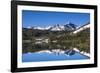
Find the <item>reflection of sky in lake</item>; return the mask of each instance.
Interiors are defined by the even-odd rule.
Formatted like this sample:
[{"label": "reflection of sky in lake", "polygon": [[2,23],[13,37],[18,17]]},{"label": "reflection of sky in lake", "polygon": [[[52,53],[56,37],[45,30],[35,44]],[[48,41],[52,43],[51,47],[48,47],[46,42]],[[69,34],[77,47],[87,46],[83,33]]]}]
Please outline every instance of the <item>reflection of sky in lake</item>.
[{"label": "reflection of sky in lake", "polygon": [[89,57],[83,55],[77,52],[75,52],[75,54],[70,56],[65,54],[61,54],[49,53],[44,52],[40,53],[34,52],[36,53],[27,53],[22,55],[22,62],[33,62],[46,61],[52,61],[65,60],[78,60],[89,59]]}]

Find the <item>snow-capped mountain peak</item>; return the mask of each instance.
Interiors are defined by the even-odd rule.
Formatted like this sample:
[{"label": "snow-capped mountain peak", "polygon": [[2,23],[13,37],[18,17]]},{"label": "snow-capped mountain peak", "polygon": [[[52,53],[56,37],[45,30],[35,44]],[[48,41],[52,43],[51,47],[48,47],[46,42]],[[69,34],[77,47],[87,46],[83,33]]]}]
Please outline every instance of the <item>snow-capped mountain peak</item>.
[{"label": "snow-capped mountain peak", "polygon": [[59,31],[64,30],[64,26],[62,26],[58,24],[53,26],[48,30],[55,31]]},{"label": "snow-capped mountain peak", "polygon": [[34,29],[43,30],[47,30],[51,28],[53,26],[48,26],[46,27],[34,27]]},{"label": "snow-capped mountain peak", "polygon": [[67,30],[68,31],[75,30],[76,29],[76,25],[69,22],[68,23],[64,25],[56,24],[52,26],[42,27],[29,27],[29,29],[32,28],[33,29],[44,30],[57,31]]}]

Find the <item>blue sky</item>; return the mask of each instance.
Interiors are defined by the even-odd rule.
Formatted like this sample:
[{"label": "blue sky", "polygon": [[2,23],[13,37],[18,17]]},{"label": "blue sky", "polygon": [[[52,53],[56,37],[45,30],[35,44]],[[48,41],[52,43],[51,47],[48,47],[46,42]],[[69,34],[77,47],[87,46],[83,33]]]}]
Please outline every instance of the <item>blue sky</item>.
[{"label": "blue sky", "polygon": [[51,26],[57,24],[63,25],[67,23],[67,22],[71,22],[79,26],[83,25],[88,22],[90,21],[90,14],[88,13],[82,13],[68,12],[57,12],[43,11],[37,11],[27,10],[23,10],[22,13],[22,21],[23,27],[36,26],[42,27]]}]

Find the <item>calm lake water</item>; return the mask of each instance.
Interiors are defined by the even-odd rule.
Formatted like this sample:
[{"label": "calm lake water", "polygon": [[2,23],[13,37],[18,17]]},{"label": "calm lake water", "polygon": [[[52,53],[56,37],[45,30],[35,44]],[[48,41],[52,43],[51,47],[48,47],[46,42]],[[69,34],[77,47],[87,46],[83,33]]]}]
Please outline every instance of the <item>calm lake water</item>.
[{"label": "calm lake water", "polygon": [[28,53],[24,53],[22,56],[22,62],[33,62],[46,61],[54,61],[67,60],[79,60],[88,59],[90,58],[86,56],[81,54],[78,52],[74,51],[70,53],[68,53],[68,51],[62,53],[60,52],[61,53],[57,52],[53,51],[54,52],[47,51],[49,52],[40,52]]}]

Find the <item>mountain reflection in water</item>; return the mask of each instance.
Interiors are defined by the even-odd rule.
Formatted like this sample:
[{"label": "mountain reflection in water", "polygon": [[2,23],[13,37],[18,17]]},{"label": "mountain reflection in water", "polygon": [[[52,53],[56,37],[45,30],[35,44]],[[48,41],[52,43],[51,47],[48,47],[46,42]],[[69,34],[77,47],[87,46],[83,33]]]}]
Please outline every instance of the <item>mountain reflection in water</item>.
[{"label": "mountain reflection in water", "polygon": [[23,50],[22,58],[22,62],[32,62],[47,61],[51,61],[66,60],[79,60],[84,59],[88,59],[90,58],[80,53],[80,51],[77,51],[73,49],[72,45],[60,43],[46,43],[43,41],[40,43],[39,41],[41,40],[39,39],[36,41],[38,42],[32,43],[33,42],[23,43],[23,48],[22,52]]},{"label": "mountain reflection in water", "polygon": [[80,53],[73,50],[64,50],[58,49],[55,49],[51,50],[44,50],[32,53],[30,52],[26,53],[22,55],[22,62],[33,62],[46,61],[54,61],[67,60],[79,60],[88,59],[90,58],[86,56],[81,54]]},{"label": "mountain reflection in water", "polygon": [[56,49],[52,50],[45,50],[37,52],[38,53],[44,53],[42,52],[53,54],[58,55],[62,54],[69,55],[70,56],[75,54],[75,51],[73,50],[63,50],[59,49]]}]

